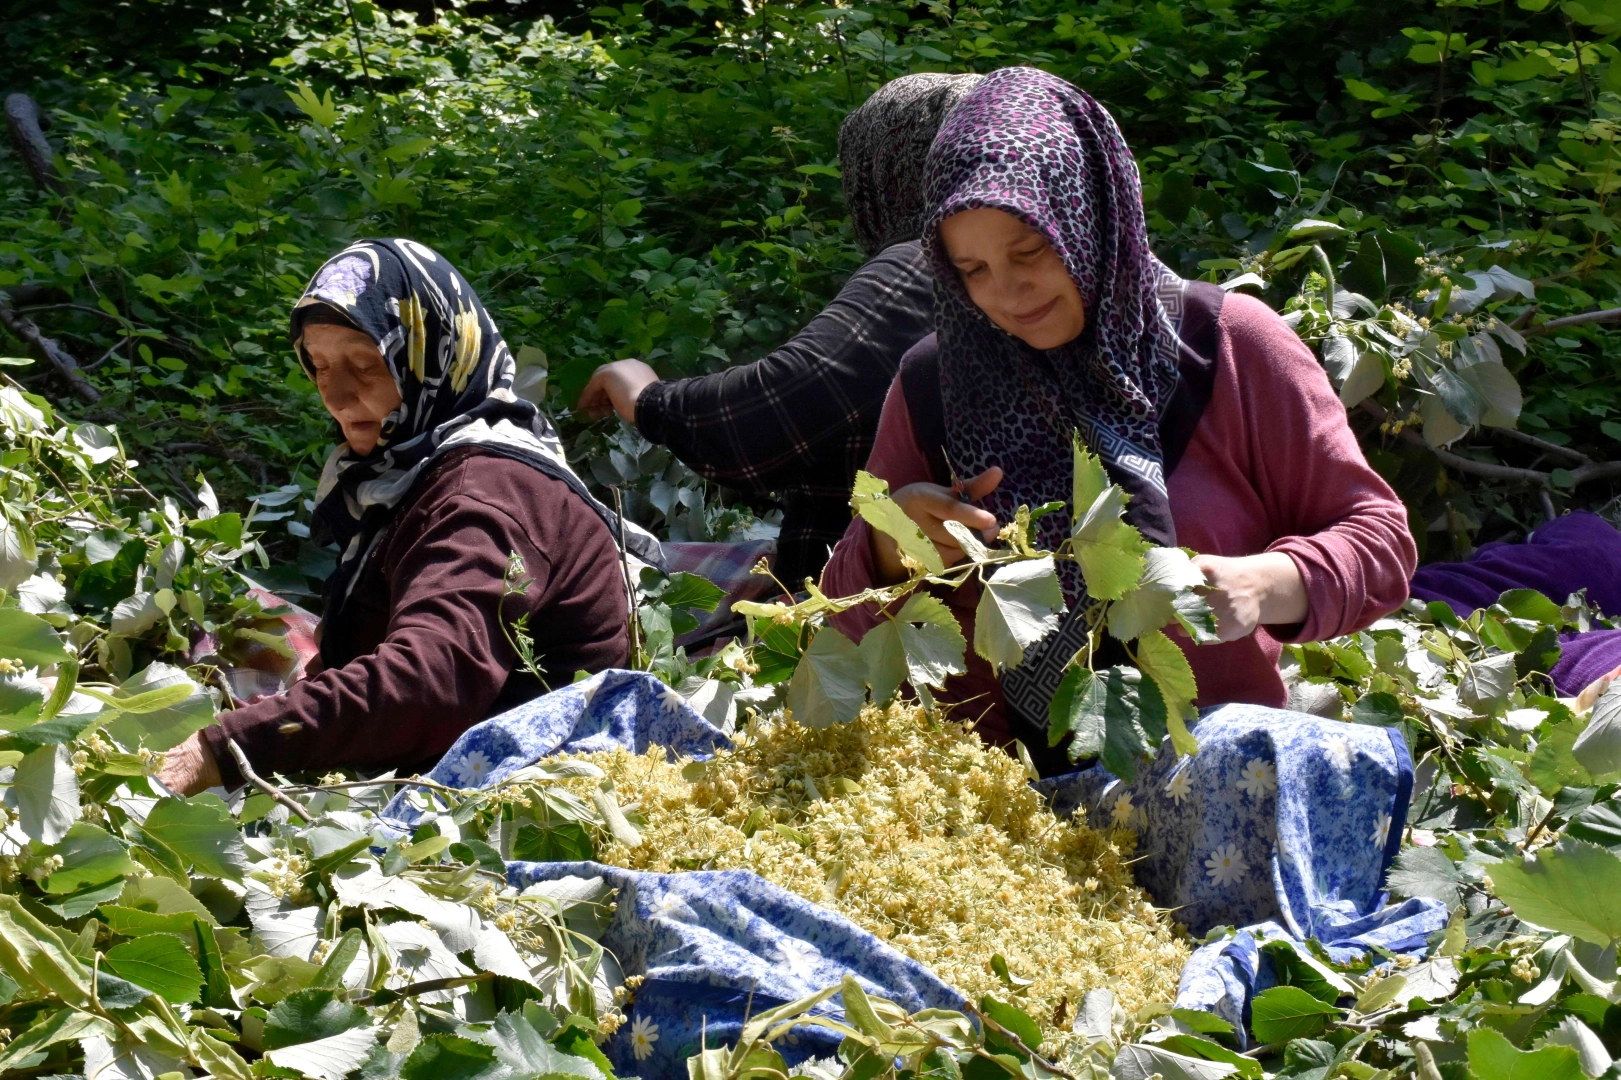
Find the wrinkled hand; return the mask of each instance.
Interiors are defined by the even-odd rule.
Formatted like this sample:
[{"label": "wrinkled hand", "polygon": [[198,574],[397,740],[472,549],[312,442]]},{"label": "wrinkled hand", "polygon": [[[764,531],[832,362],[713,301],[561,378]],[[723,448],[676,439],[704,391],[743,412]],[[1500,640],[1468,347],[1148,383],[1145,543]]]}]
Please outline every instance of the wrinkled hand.
[{"label": "wrinkled hand", "polygon": [[639,360],[627,359],[602,365],[596,369],[581,395],[577,407],[596,420],[615,412],[626,422],[634,425],[637,399],[647,386],[660,381],[654,369]]},{"label": "wrinkled hand", "polygon": [[1217,618],[1217,633],[1221,641],[1233,641],[1248,637],[1261,625],[1290,625],[1303,622],[1308,614],[1308,600],[1300,573],[1292,558],[1279,551],[1244,557],[1196,556],[1192,564],[1203,572],[1207,582],[1206,599]]},{"label": "wrinkled hand", "polygon": [[[960,499],[952,488],[932,483],[914,483],[893,492],[891,497],[935,545],[947,567],[962,562],[966,555],[942,523],[953,519],[981,533],[988,542],[993,541],[999,528],[996,518],[988,512]],[[900,582],[908,576],[895,541],[874,529],[872,535],[873,548],[880,576],[885,583]],[[980,499],[997,489],[1003,478],[1003,470],[994,466],[965,482],[963,492],[970,501]]]},{"label": "wrinkled hand", "polygon": [[188,797],[223,783],[219,769],[209,746],[202,738],[200,732],[191,735],[185,742],[167,752],[164,765],[158,775],[160,782],[171,791]]}]

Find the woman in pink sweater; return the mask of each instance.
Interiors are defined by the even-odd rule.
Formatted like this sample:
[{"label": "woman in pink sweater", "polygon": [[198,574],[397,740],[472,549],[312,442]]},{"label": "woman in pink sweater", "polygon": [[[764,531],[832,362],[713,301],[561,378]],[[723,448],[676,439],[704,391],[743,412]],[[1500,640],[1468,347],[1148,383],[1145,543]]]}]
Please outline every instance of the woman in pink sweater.
[{"label": "woman in pink sweater", "polygon": [[[1198,647],[1181,638],[1197,678],[1201,705],[1236,702],[1282,707],[1287,697],[1276,666],[1281,643],[1323,639],[1361,629],[1401,605],[1417,558],[1404,506],[1364,459],[1336,396],[1310,351],[1265,303],[1172,275],[1149,251],[1135,164],[1108,112],[1067,83],[1029,68],[994,72],[959,107],[930,150],[927,181],[932,213],[923,242],[937,281],[938,333],[909,352],[886,400],[869,465],[951,564],[964,558],[941,523],[952,518],[992,537],[1018,506],[1069,500],[1071,432],[1077,432],[1131,497],[1125,516],[1153,543],[1192,548],[1208,582],[1222,643]],[[1045,748],[1046,704],[1083,631],[1070,621],[998,678],[976,654],[945,694],[989,741]],[[831,596],[904,579],[894,542],[857,517],[837,546],[821,584]],[[1069,515],[1060,511],[1037,522],[1041,546],[1055,549],[1070,532]],[[857,639],[875,624],[876,611],[854,610],[838,618],[840,629]],[[976,587],[966,586],[949,597],[970,639]],[[1070,612],[1081,608],[1085,587],[1071,563],[1060,571]],[[953,468],[964,480],[965,498],[951,488]],[[1064,767],[1055,755],[1042,762],[1044,772]]]}]

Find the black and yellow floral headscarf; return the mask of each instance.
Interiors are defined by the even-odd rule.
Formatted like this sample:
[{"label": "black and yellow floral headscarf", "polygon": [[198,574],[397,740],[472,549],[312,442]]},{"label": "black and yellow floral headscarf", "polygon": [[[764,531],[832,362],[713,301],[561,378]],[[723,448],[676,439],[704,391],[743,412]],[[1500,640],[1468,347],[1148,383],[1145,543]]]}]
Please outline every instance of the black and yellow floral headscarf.
[{"label": "black and yellow floral headscarf", "polygon": [[[313,379],[313,369],[303,347],[303,329],[310,323],[335,321],[334,313],[374,339],[400,392],[402,404],[384,420],[376,448],[362,456],[341,443],[328,460],[317,491],[316,524],[339,547],[339,562],[326,587],[327,616],[340,611],[366,558],[405,495],[434,460],[455,447],[472,445],[519,460],[565,483],[591,505],[617,535],[617,518],[588,491],[567,463],[557,432],[535,406],[512,393],[516,369],[506,343],[470,285],[445,258],[422,244],[404,239],[356,241],[320,267],[293,310],[290,326],[295,352]],[[661,562],[654,538],[628,525],[627,545],[650,564]]]}]

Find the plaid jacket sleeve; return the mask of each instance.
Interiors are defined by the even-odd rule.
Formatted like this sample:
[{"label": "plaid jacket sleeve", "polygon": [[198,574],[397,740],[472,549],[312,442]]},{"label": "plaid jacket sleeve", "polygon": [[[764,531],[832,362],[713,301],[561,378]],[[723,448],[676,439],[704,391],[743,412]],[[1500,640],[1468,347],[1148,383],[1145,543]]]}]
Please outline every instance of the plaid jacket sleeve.
[{"label": "plaid jacket sleeve", "polygon": [[759,361],[706,376],[657,383],[645,389],[637,404],[636,424],[646,439],[668,446],[678,458],[705,477],[754,493],[846,500],[854,474],[869,453],[885,394],[908,347],[933,330],[932,279],[917,242],[892,245],[855,272],[833,301],[791,340]]}]

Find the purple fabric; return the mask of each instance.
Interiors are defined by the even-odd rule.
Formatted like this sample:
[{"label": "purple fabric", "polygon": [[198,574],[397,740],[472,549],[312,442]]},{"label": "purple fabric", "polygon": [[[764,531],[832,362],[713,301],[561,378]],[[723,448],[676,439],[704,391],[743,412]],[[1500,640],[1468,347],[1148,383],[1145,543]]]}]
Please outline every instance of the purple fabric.
[{"label": "purple fabric", "polygon": [[[1419,569],[1412,580],[1411,595],[1425,601],[1444,601],[1461,616],[1495,603],[1502,592],[1514,589],[1534,589],[1558,603],[1585,589],[1588,600],[1609,617],[1621,616],[1621,533],[1596,514],[1578,510],[1536,529],[1526,543],[1489,543],[1481,546],[1467,562],[1433,564]],[[1584,634],[1567,634],[1562,638],[1563,654],[1551,673],[1559,693],[1572,695],[1621,664],[1621,631],[1595,631]]]},{"label": "purple fabric", "polygon": [[[923,244],[937,280],[941,383],[950,463],[963,478],[999,464],[1006,479],[982,504],[1002,521],[1012,521],[1018,506],[1070,500],[1075,431],[1132,497],[1126,517],[1158,543],[1173,543],[1157,421],[1176,384],[1178,338],[1160,292],[1182,283],[1158,262],[1149,249],[1136,164],[1112,116],[1096,101],[1067,82],[1032,68],[1007,68],[988,74],[953,110],[936,137],[927,161],[926,190],[931,209]],[[1057,349],[1036,351],[991,322],[971,301],[941,241],[940,224],[949,216],[976,208],[1002,209],[1042,233],[1075,282],[1085,305],[1087,332]],[[1070,513],[1060,510],[1039,520],[1040,545],[1054,550],[1070,534]],[[1074,605],[1083,594],[1079,574],[1067,563],[1062,568],[1067,599]]]}]

